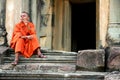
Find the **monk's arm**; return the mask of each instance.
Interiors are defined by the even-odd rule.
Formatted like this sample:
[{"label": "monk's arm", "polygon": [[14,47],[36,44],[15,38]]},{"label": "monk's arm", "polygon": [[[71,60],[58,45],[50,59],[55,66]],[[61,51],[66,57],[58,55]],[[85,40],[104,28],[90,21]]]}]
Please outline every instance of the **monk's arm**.
[{"label": "monk's arm", "polygon": [[24,36],[23,36],[20,38],[32,39],[36,36],[36,32],[35,28],[33,24],[30,24],[31,28],[30,26],[30,35]]}]

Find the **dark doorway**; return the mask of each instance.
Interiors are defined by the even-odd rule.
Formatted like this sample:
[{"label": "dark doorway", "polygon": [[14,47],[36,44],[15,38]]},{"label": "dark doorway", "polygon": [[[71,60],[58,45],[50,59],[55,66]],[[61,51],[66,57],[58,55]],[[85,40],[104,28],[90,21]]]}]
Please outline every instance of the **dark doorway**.
[{"label": "dark doorway", "polygon": [[73,51],[77,52],[79,50],[92,49],[96,49],[96,4],[95,2],[91,2],[89,3],[78,3],[80,4],[71,3],[71,10],[72,14],[71,12],[72,16],[71,21],[72,22],[71,25],[72,23],[71,30],[71,51]]}]

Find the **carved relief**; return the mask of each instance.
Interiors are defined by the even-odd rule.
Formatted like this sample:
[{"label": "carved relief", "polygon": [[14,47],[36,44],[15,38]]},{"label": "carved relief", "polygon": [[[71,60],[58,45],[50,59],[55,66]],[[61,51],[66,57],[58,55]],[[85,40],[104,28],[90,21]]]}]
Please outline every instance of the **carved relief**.
[{"label": "carved relief", "polygon": [[53,0],[41,0],[41,27],[47,27],[50,17],[50,10],[51,12],[50,8],[51,10]]}]

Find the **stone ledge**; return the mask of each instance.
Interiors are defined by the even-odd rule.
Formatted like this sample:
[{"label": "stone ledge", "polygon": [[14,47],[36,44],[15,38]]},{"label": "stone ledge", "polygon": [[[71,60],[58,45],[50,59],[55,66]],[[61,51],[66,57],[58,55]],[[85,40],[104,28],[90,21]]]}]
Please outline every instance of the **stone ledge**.
[{"label": "stone ledge", "polygon": [[98,79],[103,80],[104,80],[104,77],[106,73],[92,72],[92,75],[91,72],[87,72],[81,71],[83,72],[69,73],[52,73],[54,72],[50,73],[42,73],[36,72],[38,73],[24,72],[0,72],[1,77],[0,78],[1,79],[33,79],[31,80],[35,79],[39,79],[37,80],[44,79],[54,80],[52,79],[57,80],[65,79],[76,80],[87,79],[96,80],[100,80]]},{"label": "stone ledge", "polygon": [[7,51],[9,48],[9,47],[4,46],[0,46],[0,64],[3,64],[3,59],[4,55]]},{"label": "stone ledge", "polygon": [[44,63],[42,64],[38,63],[34,63],[36,64],[32,63],[34,64],[30,63],[28,64],[22,64],[14,66],[10,64],[5,64],[7,65],[3,64],[5,65],[0,65],[0,69],[3,71],[7,71],[10,72],[8,71],[12,72],[10,71],[15,72],[33,72],[34,71],[43,73],[44,72],[49,72],[47,73],[51,72],[49,73],[54,72],[75,72],[76,68],[76,65],[66,64],[61,63],[63,64],[58,64],[46,63],[48,64]]},{"label": "stone ledge", "polygon": [[0,46],[0,54],[2,54],[10,48],[5,46]]}]

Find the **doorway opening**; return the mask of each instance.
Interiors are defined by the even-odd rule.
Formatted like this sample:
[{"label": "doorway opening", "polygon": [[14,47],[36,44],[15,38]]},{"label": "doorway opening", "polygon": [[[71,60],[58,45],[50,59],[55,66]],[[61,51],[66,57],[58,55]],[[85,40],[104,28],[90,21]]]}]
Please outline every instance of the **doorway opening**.
[{"label": "doorway opening", "polygon": [[96,3],[94,2],[91,2],[87,3],[71,3],[71,51],[75,51],[76,52],[80,50],[91,49],[96,49]]}]

